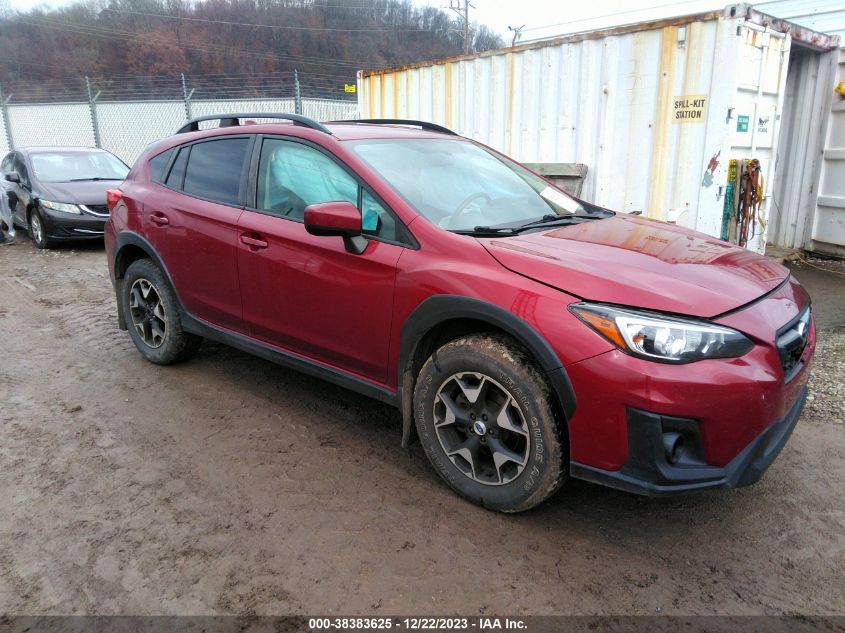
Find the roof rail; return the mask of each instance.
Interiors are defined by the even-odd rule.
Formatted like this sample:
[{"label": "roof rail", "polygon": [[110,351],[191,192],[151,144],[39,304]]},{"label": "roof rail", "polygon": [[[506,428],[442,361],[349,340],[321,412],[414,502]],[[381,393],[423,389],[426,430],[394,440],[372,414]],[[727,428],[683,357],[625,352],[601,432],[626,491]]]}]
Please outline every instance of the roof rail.
[{"label": "roof rail", "polygon": [[319,123],[307,117],[295,114],[281,113],[275,113],[255,112],[253,113],[230,113],[215,115],[210,115],[193,118],[181,127],[176,133],[180,134],[199,130],[199,123],[203,121],[208,121],[219,120],[219,127],[225,127],[240,126],[239,119],[250,118],[275,119],[288,120],[294,123],[331,135],[331,131],[327,128]]},{"label": "roof rail", "polygon": [[438,132],[450,135],[458,136],[457,133],[445,127],[432,123],[423,121],[402,119],[355,119],[353,120],[333,121],[332,123],[346,124],[350,123],[355,124],[363,123],[364,124],[386,124],[416,126],[424,130]]}]

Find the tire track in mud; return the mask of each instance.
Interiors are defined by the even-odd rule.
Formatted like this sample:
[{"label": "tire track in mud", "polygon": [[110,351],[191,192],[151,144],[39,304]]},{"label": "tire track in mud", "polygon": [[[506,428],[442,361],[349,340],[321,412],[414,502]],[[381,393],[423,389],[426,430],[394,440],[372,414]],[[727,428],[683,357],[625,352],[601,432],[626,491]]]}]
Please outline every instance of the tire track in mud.
[{"label": "tire track in mud", "polygon": [[[127,334],[118,328],[116,306],[107,271],[74,265],[52,267],[51,259],[66,260],[78,264],[66,252],[56,251],[57,255],[37,253],[38,260],[46,260],[45,265],[28,268],[15,267],[16,275],[3,281],[17,300],[16,305],[26,304],[31,314],[44,327],[56,330],[56,335],[69,340],[82,354],[97,354],[119,348],[129,349],[131,342]],[[45,308],[49,315],[49,319],[44,319]]]}]

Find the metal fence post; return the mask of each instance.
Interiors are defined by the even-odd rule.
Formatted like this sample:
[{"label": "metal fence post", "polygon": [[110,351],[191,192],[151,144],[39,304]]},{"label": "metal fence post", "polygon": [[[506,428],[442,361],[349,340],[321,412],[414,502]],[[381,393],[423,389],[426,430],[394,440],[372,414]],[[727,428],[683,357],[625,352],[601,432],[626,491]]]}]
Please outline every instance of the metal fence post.
[{"label": "metal fence post", "polygon": [[186,79],[184,73],[180,73],[183,93],[183,97],[186,115],[186,120],[191,120],[192,118],[191,98],[194,92],[194,88],[189,92],[188,92],[186,83]]},{"label": "metal fence post", "polygon": [[295,114],[300,115],[302,114],[302,102],[298,72],[295,68],[294,73],[295,95]]},{"label": "metal fence post", "polygon": [[3,123],[9,149],[10,150],[14,149],[14,143],[11,130],[11,127],[8,109],[8,105],[13,95],[11,94],[7,97],[4,98],[2,94],[2,89],[0,89],[0,109],[2,112]]},{"label": "metal fence post", "polygon": [[93,131],[95,144],[97,148],[101,148],[101,143],[100,134],[97,116],[96,101],[99,96],[101,91],[92,96],[92,92],[89,77],[85,75],[85,80],[91,117]]}]

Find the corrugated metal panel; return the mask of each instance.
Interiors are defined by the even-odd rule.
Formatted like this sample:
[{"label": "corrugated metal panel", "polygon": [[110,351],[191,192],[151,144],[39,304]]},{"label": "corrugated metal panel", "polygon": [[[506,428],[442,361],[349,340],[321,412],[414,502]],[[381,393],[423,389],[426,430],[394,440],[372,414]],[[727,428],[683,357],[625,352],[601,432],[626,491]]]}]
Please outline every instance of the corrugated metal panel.
[{"label": "corrugated metal panel", "polygon": [[829,113],[830,105],[829,90],[833,78],[830,71],[830,61],[827,57],[795,46],[791,54],[787,83],[781,137],[773,186],[773,212],[768,238],[770,243],[786,248],[802,248],[809,236],[807,232],[815,206],[825,138],[820,131]]},{"label": "corrugated metal panel", "polygon": [[[589,166],[582,197],[622,212],[641,211],[652,217],[677,222],[715,236],[721,233],[728,166],[731,159],[759,159],[766,187],[748,247],[762,252],[780,199],[800,196],[802,218],[816,205],[810,199],[816,183],[811,157],[821,151],[820,124],[781,146],[780,133],[792,43],[809,56],[795,71],[814,73],[822,58],[831,59],[840,40],[739,4],[720,11],[527,43],[508,49],[359,74],[359,108],[364,118],[408,118],[434,121],[487,144],[525,163],[582,163]],[[775,159],[780,154],[809,175],[790,188],[781,187],[773,200]],[[791,121],[815,102],[821,80],[816,72],[816,81],[799,81],[799,94],[793,95],[785,120]],[[697,118],[678,121],[677,107],[701,102]],[[790,239],[789,231],[777,220],[772,231],[775,241]],[[801,241],[797,231],[791,239]]]},{"label": "corrugated metal panel", "polygon": [[801,25],[823,33],[838,35],[845,43],[845,3],[841,0],[774,0],[774,1],[755,4],[754,8],[761,12],[794,22]]},{"label": "corrugated metal panel", "polygon": [[[501,54],[364,77],[360,82],[362,117],[410,117],[437,122],[494,147],[523,162],[583,162],[589,167],[583,197],[622,211],[652,211],[662,217],[668,207],[684,206],[688,201],[680,191],[688,189],[686,180],[700,177],[682,166],[692,161],[700,163],[704,150],[704,136],[695,129],[705,122],[680,125],[671,123],[673,96],[708,94],[711,88],[718,22],[712,21],[690,24],[685,42],[679,45],[677,26]],[[667,184],[656,191],[649,181],[652,172]]]},{"label": "corrugated metal panel", "polygon": [[[830,116],[817,204],[811,230],[810,249],[845,256],[845,99],[836,95]],[[840,53],[836,83],[845,81],[845,48]]]},{"label": "corrugated metal panel", "polygon": [[[359,103],[364,117],[413,118],[437,122],[491,146],[523,162],[578,162],[589,166],[582,196],[604,206],[626,212],[637,211],[719,235],[723,203],[720,196],[729,158],[760,158],[767,182],[775,146],[790,39],[760,32],[764,28],[746,24],[743,18],[727,15],[650,27],[646,25],[600,36],[576,37],[513,50],[361,75],[359,82]],[[697,99],[704,102],[697,119],[676,119],[678,104],[692,107]],[[765,220],[765,204],[752,248],[761,249]],[[749,125],[743,134],[734,130],[741,115]],[[768,123],[761,127],[756,123],[761,116]]]}]

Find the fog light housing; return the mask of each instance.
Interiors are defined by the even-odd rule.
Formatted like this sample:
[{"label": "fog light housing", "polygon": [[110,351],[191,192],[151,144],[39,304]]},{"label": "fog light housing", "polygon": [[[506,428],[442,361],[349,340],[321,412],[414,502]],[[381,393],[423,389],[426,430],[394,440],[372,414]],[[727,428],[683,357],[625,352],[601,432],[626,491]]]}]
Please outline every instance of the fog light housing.
[{"label": "fog light housing", "polygon": [[666,460],[669,464],[673,465],[677,463],[681,455],[684,445],[684,438],[682,434],[678,432],[667,432],[663,434],[663,444]]}]

